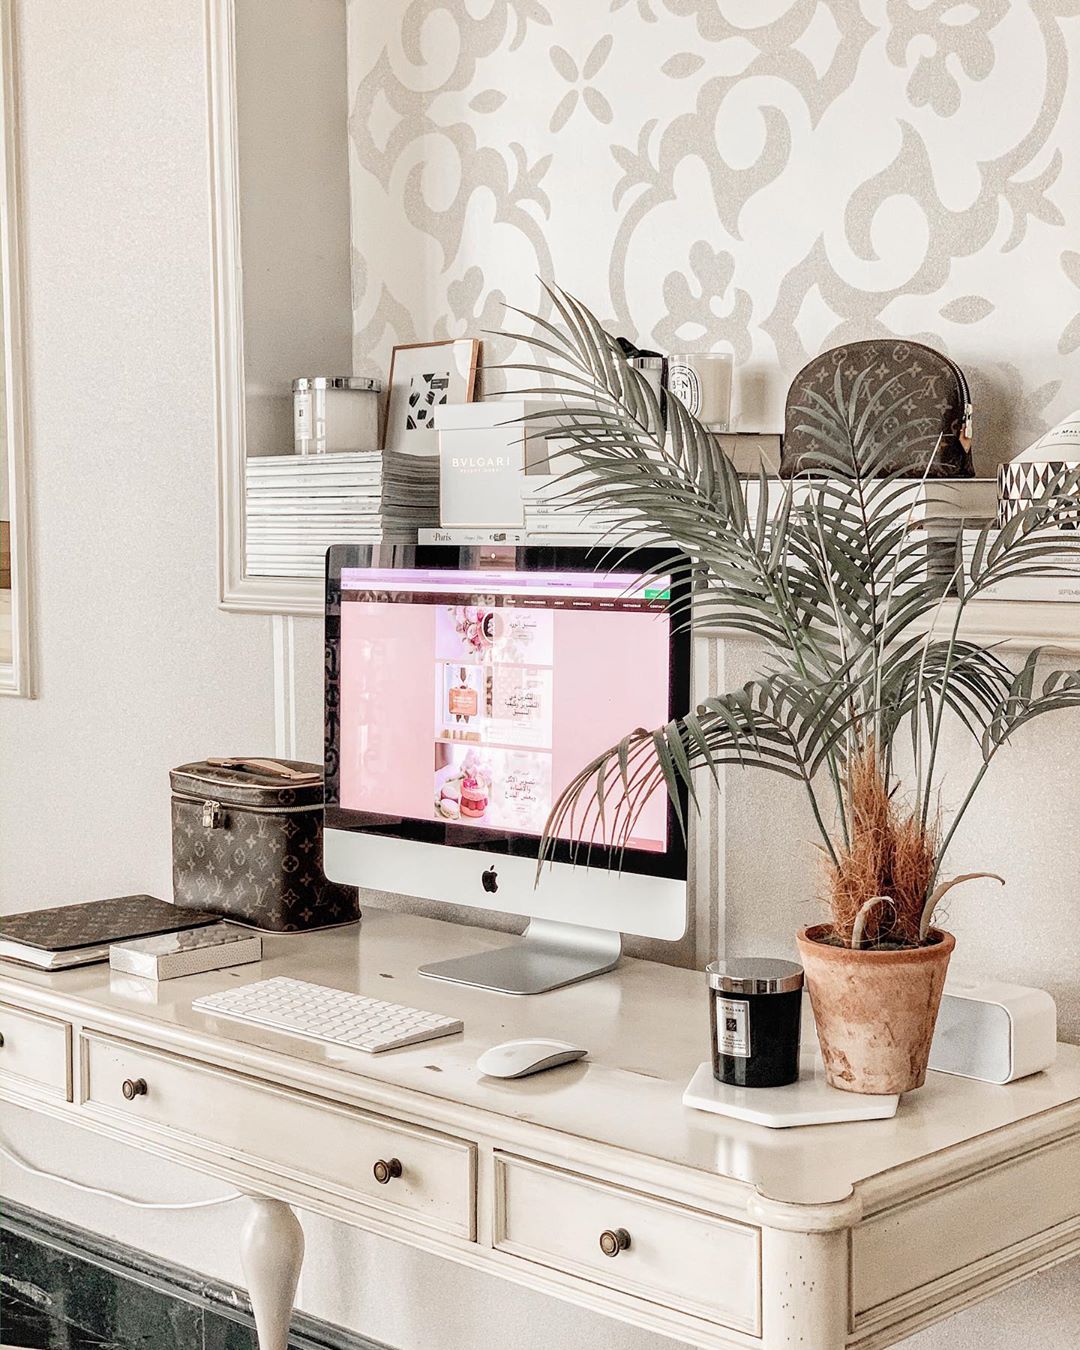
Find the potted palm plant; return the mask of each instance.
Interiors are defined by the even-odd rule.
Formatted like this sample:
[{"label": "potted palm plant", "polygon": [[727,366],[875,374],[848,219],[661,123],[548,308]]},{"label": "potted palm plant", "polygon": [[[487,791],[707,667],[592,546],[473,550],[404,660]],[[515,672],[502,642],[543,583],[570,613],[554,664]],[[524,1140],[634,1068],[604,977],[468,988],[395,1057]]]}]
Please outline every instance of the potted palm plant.
[{"label": "potted palm plant", "polygon": [[[981,873],[945,878],[949,846],[991,763],[1017,730],[1036,716],[1080,704],[1080,673],[1056,670],[1037,679],[1037,650],[1015,671],[994,647],[965,637],[964,620],[973,601],[998,580],[1037,573],[1072,571],[1080,560],[1080,537],[1059,529],[1064,508],[1076,509],[1078,473],[1063,474],[1003,529],[982,531],[968,572],[956,559],[944,575],[927,564],[927,514],[919,483],[885,471],[902,426],[903,409],[887,381],[866,370],[832,400],[814,397],[800,413],[820,447],[818,477],[783,482],[743,479],[706,429],[674,398],[668,400],[666,442],[655,431],[661,422],[654,392],[583,304],[551,288],[552,321],[529,314],[534,333],[504,335],[531,346],[537,358],[510,367],[526,373],[561,410],[534,414],[573,459],[563,478],[577,509],[625,509],[628,530],[662,535],[680,550],[692,600],[682,622],[751,636],[762,643],[764,673],[737,690],[709,692],[690,714],[661,727],[635,729],[580,771],[556,802],[546,827],[540,865],[558,832],[626,845],[645,799],[666,788],[678,814],[681,784],[695,806],[694,775],[734,764],[786,775],[803,786],[816,822],[829,919],[797,935],[828,1080],[852,1092],[896,1093],[922,1085],[953,936],[934,927],[935,906],[950,887]],[[965,728],[982,752],[974,778],[950,814],[939,803],[942,734],[950,720]]]}]

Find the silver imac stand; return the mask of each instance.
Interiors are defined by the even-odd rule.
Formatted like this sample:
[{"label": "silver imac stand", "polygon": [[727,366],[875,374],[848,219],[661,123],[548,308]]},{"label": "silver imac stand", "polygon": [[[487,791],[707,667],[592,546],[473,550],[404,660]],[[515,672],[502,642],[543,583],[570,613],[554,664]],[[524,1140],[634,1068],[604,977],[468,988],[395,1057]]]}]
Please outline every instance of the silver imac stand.
[{"label": "silver imac stand", "polygon": [[620,961],[621,933],[533,918],[519,942],[494,950],[422,966],[419,973],[424,976],[473,986],[492,991],[518,995],[542,993],[610,971]]}]

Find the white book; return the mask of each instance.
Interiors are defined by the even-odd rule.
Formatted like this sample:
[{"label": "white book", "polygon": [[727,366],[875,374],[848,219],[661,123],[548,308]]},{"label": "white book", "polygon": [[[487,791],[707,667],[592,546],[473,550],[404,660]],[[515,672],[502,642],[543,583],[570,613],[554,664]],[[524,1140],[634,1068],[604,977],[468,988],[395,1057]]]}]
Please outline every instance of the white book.
[{"label": "white book", "polygon": [[[898,484],[886,494],[886,509],[896,509],[904,502],[910,503],[912,523],[932,522],[942,526],[946,521],[987,520],[997,515],[997,479],[929,479],[924,481],[914,480],[902,487]],[[789,481],[769,477],[767,484],[771,517],[779,510],[789,486]],[[793,484],[793,499],[796,504],[813,501],[815,492],[820,490],[822,480],[800,479]],[[755,478],[746,479],[746,498],[748,510],[756,513],[760,497],[760,482]]]},{"label": "white book", "polygon": [[553,518],[557,519],[576,518],[598,518],[607,517],[615,519],[628,517],[633,514],[632,509],[606,505],[598,505],[591,507],[584,507],[577,503],[569,502],[564,506],[550,505],[526,506],[525,511],[526,516],[532,518]]},{"label": "white book", "polygon": [[997,601],[1008,600],[1034,602],[1075,603],[1080,602],[1080,575],[1074,577],[1032,576],[1008,578],[991,584],[979,592],[978,598]]},{"label": "white book", "polygon": [[611,535],[593,530],[563,533],[554,531],[536,532],[527,532],[527,542],[542,544],[546,546],[562,546],[582,548],[597,546],[602,548],[617,547],[669,546],[662,536],[645,532]]},{"label": "white book", "polygon": [[341,531],[367,532],[383,518],[383,513],[368,513],[363,515],[341,518],[331,516],[310,518],[281,516],[249,518],[247,522],[249,534],[308,536],[319,534],[326,535]]},{"label": "white book", "polygon": [[264,483],[287,481],[317,482],[329,477],[343,477],[358,480],[380,479],[387,473],[386,467],[380,462],[357,465],[341,464],[335,461],[324,462],[319,456],[308,459],[292,460],[281,466],[271,464],[265,468],[261,460],[248,458],[244,469],[249,480]]},{"label": "white book", "polygon": [[332,544],[345,544],[366,542],[380,531],[361,531],[337,532],[327,534],[310,535],[299,537],[253,536],[249,534],[247,541],[248,549],[287,551],[294,548],[309,548],[318,546],[324,550]]},{"label": "white book", "polygon": [[390,518],[386,513],[366,513],[341,517],[331,515],[314,517],[281,515],[275,516],[249,516],[247,522],[249,529],[280,533],[285,532],[310,535],[314,532],[330,533],[341,530],[367,531],[378,526],[381,520]]},{"label": "white book", "polygon": [[328,548],[335,544],[348,547],[360,546],[379,541],[386,532],[373,533],[368,536],[321,541],[312,550],[311,546],[288,544],[269,544],[249,546],[245,555],[250,559],[278,558],[283,560],[296,559],[324,558]]},{"label": "white book", "polygon": [[379,528],[365,531],[351,531],[348,536],[336,533],[314,533],[297,539],[257,538],[249,537],[247,541],[248,550],[285,553],[290,551],[299,550],[324,552],[333,543],[363,542],[382,533]]},{"label": "white book", "polygon": [[290,480],[314,482],[329,477],[349,477],[359,479],[380,478],[386,471],[386,466],[378,459],[361,462],[341,462],[345,457],[331,456],[269,458],[271,457],[249,457],[245,464],[245,473],[249,480],[269,483]]},{"label": "white book", "polygon": [[526,529],[533,533],[581,533],[597,535],[613,531],[619,532],[631,528],[640,528],[640,523],[632,520],[607,520],[596,518],[581,520],[570,518],[563,520],[556,518],[552,519],[529,520],[526,523]]},{"label": "white book", "polygon": [[246,462],[251,472],[269,475],[276,473],[302,472],[316,474],[323,472],[367,471],[383,468],[384,456],[379,452],[350,452],[308,456],[298,455],[279,456],[273,455],[251,455]]},{"label": "white book", "polygon": [[291,465],[334,463],[335,464],[357,464],[384,459],[384,451],[372,449],[340,452],[332,452],[320,455],[287,454],[283,455],[252,455],[248,462],[258,466],[282,468]]},{"label": "white book", "polygon": [[317,579],[323,577],[323,569],[312,564],[299,566],[290,564],[257,560],[248,560],[246,567],[246,572],[248,576],[282,578],[313,578]]},{"label": "white book", "polygon": [[247,520],[249,531],[280,534],[311,535],[315,533],[328,534],[338,531],[367,531],[377,526],[381,520],[391,518],[390,513],[375,512],[341,516],[333,515],[318,515],[314,516],[294,515],[249,516]]},{"label": "white book", "polygon": [[336,500],[349,501],[378,501],[383,494],[379,487],[347,484],[328,484],[324,485],[285,485],[275,488],[259,488],[249,485],[248,490],[249,499],[257,501],[274,502],[294,500],[300,502],[308,501],[319,502]]},{"label": "white book", "polygon": [[[1075,546],[1080,554],[1080,530],[1072,529],[1055,529],[1040,532],[1040,537],[1049,541],[1067,542]],[[963,545],[966,550],[972,553],[983,533],[982,529],[966,528],[962,532]],[[992,529],[988,535],[988,547],[998,540],[1002,532],[1000,529]]]},{"label": "white book", "polygon": [[321,483],[284,481],[266,485],[248,481],[246,486],[247,494],[255,499],[272,500],[292,497],[319,500],[335,497],[378,499],[389,484],[384,481],[362,482],[348,481]]},{"label": "white book", "polygon": [[[292,578],[322,578],[326,566],[321,560],[316,562],[296,562],[291,560],[269,561],[258,559],[246,561],[246,571],[248,575],[257,576]],[[415,542],[415,537],[398,536],[394,537],[383,535],[381,539],[368,541],[372,543],[400,543],[405,544]]]},{"label": "white book", "polygon": [[423,544],[450,544],[462,546],[493,544],[522,544],[526,542],[526,531],[522,528],[514,527],[482,529],[472,529],[465,527],[432,527],[418,530],[418,543]]},{"label": "white book", "polygon": [[65,969],[107,960],[110,948],[106,945],[85,946],[59,952],[44,950],[17,942],[0,939],[0,958],[36,966],[46,970]]},{"label": "white book", "polygon": [[362,483],[379,482],[393,476],[383,464],[350,467],[333,464],[323,468],[310,468],[308,464],[320,465],[320,460],[302,461],[284,471],[262,472],[251,466],[256,462],[248,459],[245,472],[248,481],[264,487],[294,483],[311,484],[339,481]]}]

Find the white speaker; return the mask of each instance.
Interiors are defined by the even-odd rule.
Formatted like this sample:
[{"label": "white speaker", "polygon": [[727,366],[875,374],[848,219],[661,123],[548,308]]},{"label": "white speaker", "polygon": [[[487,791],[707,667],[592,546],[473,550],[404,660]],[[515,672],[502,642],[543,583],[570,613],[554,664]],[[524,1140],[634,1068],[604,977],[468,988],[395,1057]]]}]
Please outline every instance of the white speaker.
[{"label": "white speaker", "polygon": [[1055,1003],[1046,991],[1001,983],[970,984],[959,981],[946,982],[929,1060],[930,1069],[998,1084],[1003,1084],[1035,1073],[1055,1062],[1057,1025]]}]

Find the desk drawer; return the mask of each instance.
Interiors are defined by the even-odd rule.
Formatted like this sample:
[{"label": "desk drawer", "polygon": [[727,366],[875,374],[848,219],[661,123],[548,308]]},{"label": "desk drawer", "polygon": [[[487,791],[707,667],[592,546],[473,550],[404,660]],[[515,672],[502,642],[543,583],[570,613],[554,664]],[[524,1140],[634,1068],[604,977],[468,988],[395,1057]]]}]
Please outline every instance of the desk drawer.
[{"label": "desk drawer", "polygon": [[[711,1321],[729,1328],[760,1335],[759,1234],[755,1228],[520,1158],[497,1154],[495,1245],[497,1249]],[[601,1246],[602,1233],[606,1247],[616,1255],[607,1256]],[[614,1246],[613,1236],[629,1245]]]},{"label": "desk drawer", "polygon": [[[88,1112],[181,1140],[205,1141],[209,1152],[248,1159],[278,1175],[388,1212],[470,1240],[474,1237],[475,1149],[470,1143],[184,1058],[91,1034],[83,1039],[83,1103]],[[377,1163],[401,1165],[379,1170],[384,1180],[375,1177]]]},{"label": "desk drawer", "polygon": [[71,1029],[68,1023],[0,1002],[0,1035],[4,1039],[0,1051],[0,1082],[7,1082],[14,1088],[27,1087],[34,1093],[68,1101],[72,1100]]}]

